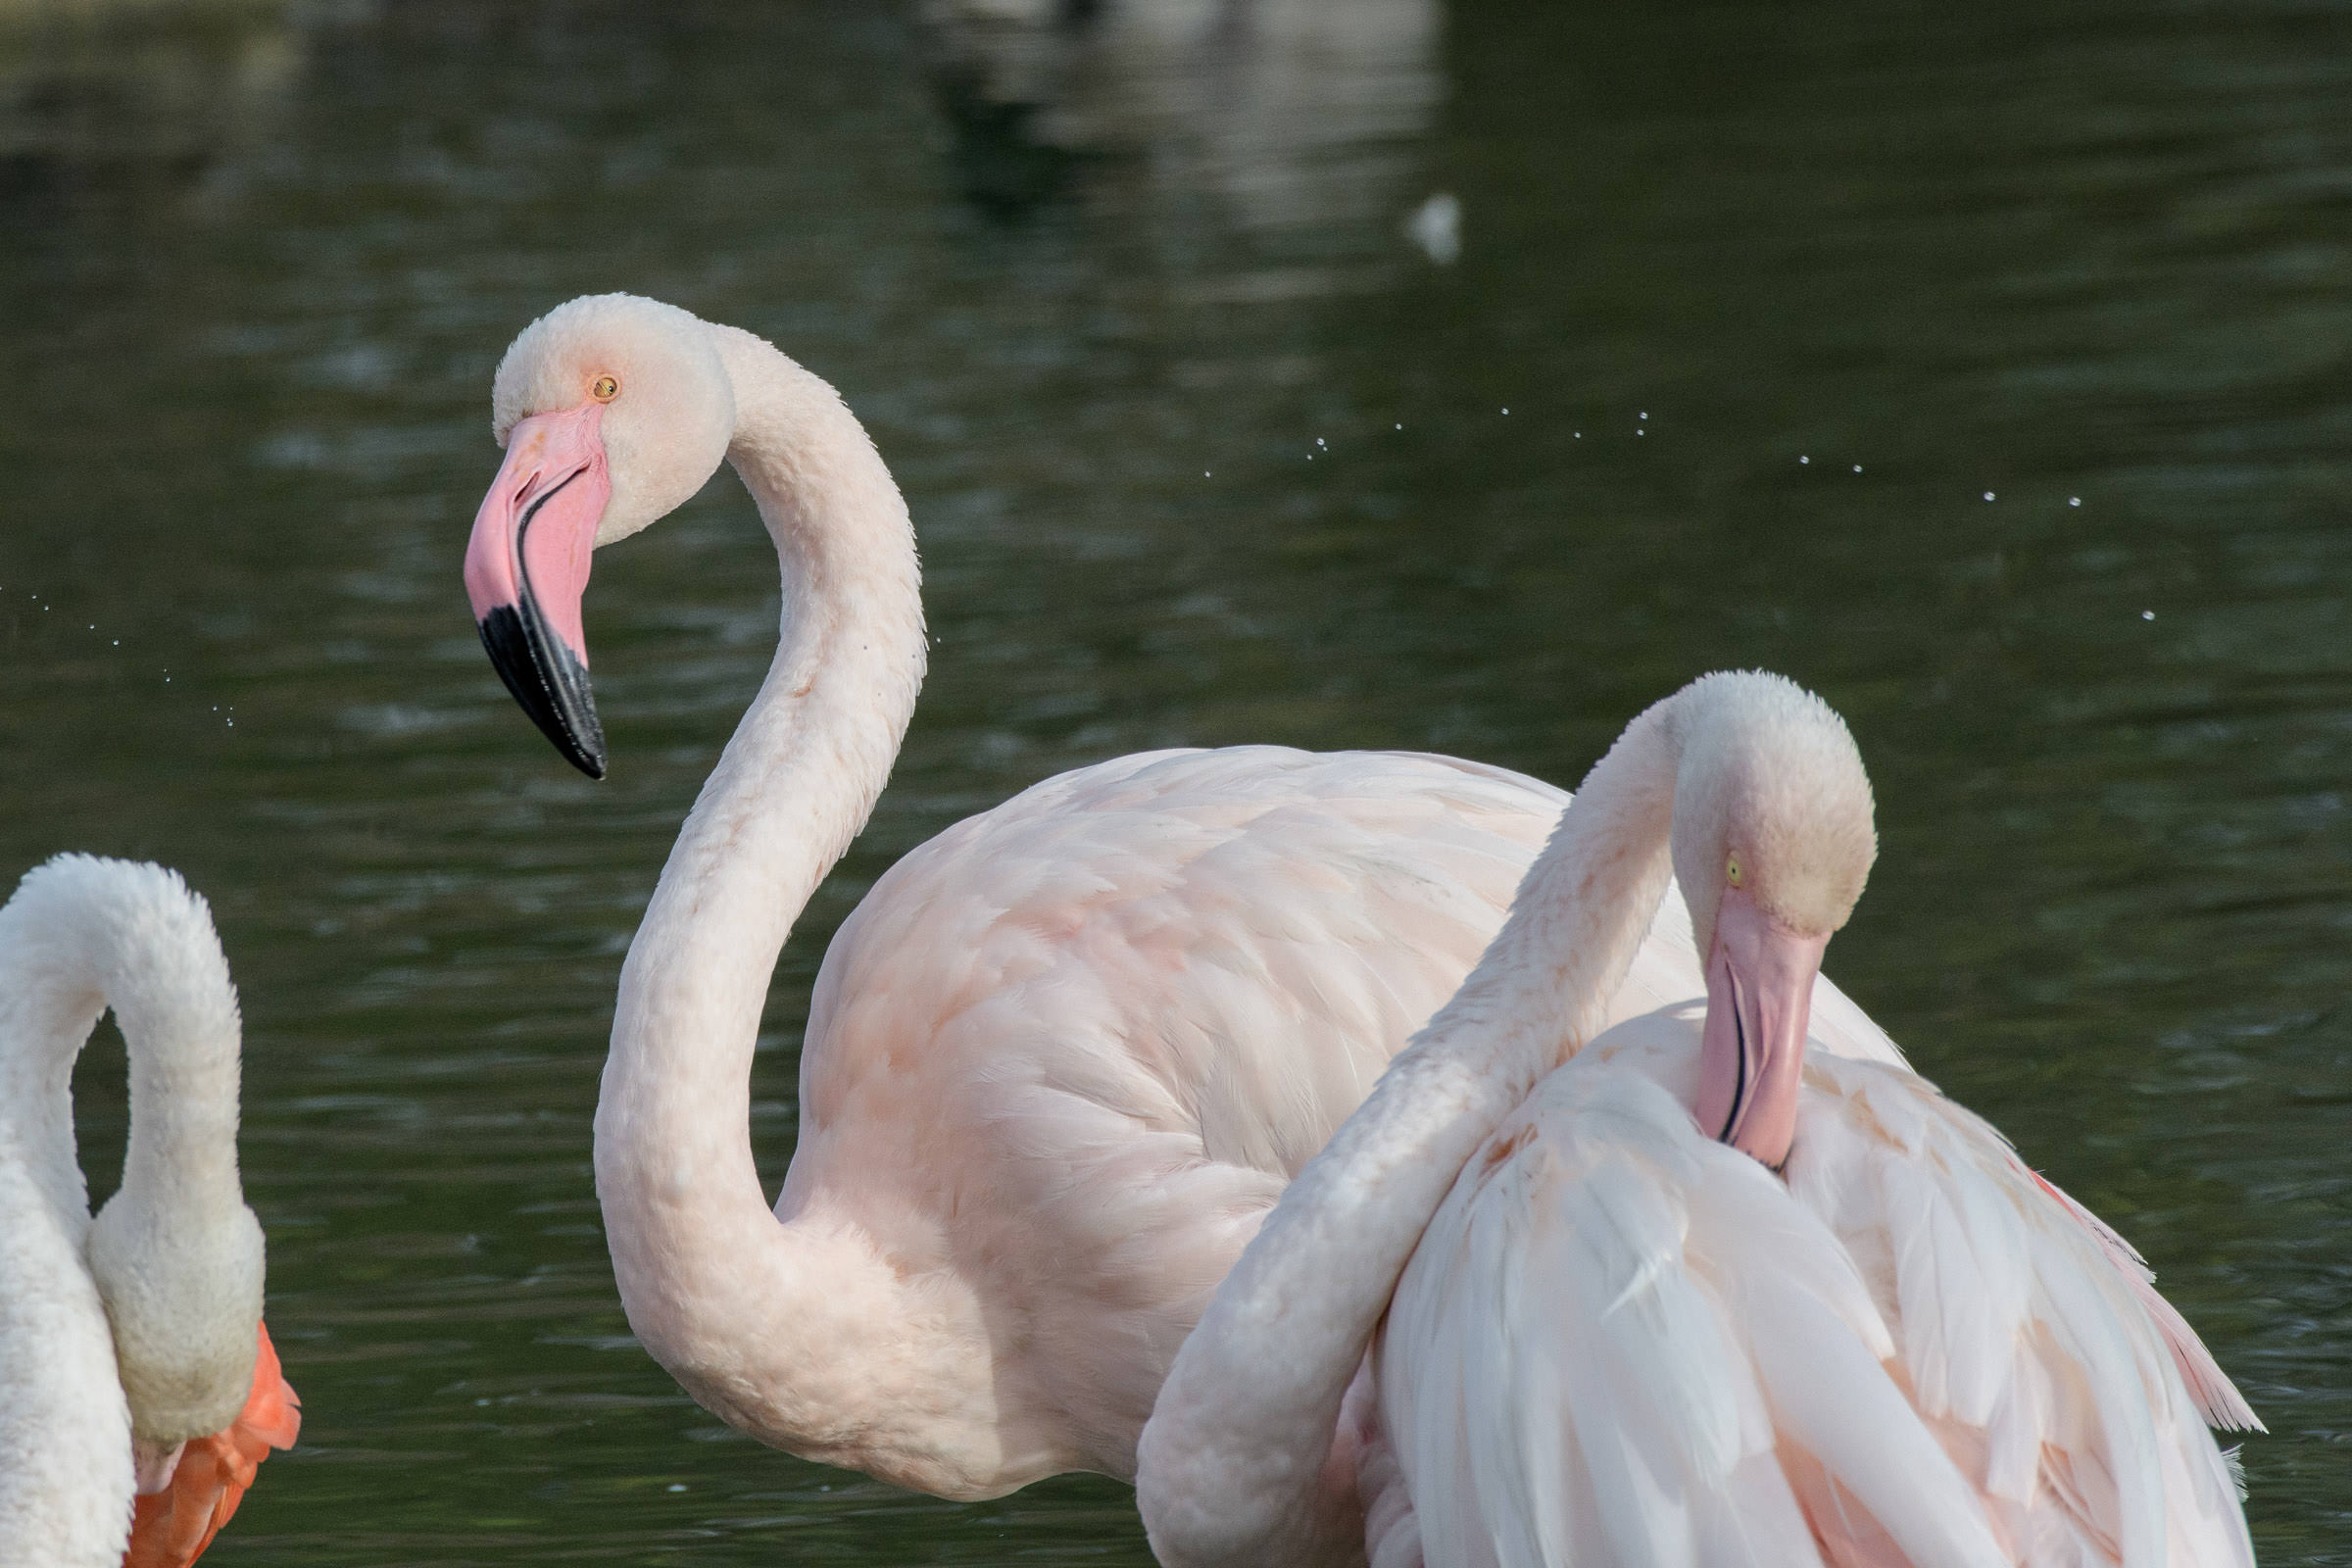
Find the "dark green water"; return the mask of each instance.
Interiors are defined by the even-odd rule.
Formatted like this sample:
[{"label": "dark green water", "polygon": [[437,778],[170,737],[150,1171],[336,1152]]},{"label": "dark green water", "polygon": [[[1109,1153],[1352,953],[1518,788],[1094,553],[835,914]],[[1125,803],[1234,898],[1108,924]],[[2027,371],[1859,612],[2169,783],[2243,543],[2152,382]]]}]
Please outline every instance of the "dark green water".
[{"label": "dark green water", "polygon": [[[773,558],[733,479],[600,563],[588,609],[614,776],[591,786],[536,736],[482,660],[457,579],[463,540],[491,471],[487,376],[517,326],[574,292],[627,287],[760,331],[843,387],[907,490],[925,549],[935,672],[876,823],[813,906],[777,978],[755,1099],[770,1180],[790,1156],[798,1025],[823,939],[878,871],[922,838],[1054,769],[1150,745],[1245,741],[1446,749],[1572,783],[1628,715],[1704,667],[1762,663],[1816,685],[1853,720],[1880,790],[1883,859],[1831,969],[1936,1077],[2133,1239],[2274,1429],[2245,1448],[2258,1546],[2270,1564],[2352,1564],[2352,688],[2351,97],[2342,9],[2291,3],[1748,7],[1103,0],[1093,24],[989,32],[863,6],[385,3],[97,28],[0,19],[0,874],[68,846],[164,858],[212,896],[248,1006],[246,1180],[271,1234],[270,1320],[309,1413],[217,1549],[220,1564],[1148,1562],[1124,1488],[1078,1478],[972,1507],[921,1499],[760,1449],[701,1413],[629,1341],[589,1191],[588,1124],[618,960],[675,826],[764,665],[774,633]],[[120,1046],[82,1075],[93,1164],[121,1146]],[[1435,191],[1461,201],[1461,259],[1437,266],[1401,230]]]}]

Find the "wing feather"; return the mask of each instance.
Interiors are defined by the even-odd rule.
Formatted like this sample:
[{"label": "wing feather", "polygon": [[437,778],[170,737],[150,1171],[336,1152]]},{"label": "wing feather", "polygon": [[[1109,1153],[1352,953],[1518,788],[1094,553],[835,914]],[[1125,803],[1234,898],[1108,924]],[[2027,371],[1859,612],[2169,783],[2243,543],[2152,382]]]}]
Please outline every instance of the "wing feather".
[{"label": "wing feather", "polygon": [[1792,1196],[1829,1224],[1858,1262],[1902,1344],[1901,1361],[1914,1399],[2022,1562],[2252,1564],[2251,1548],[2227,1461],[2204,1425],[2209,1414],[2251,1421],[2253,1415],[2180,1315],[2161,1300],[2139,1256],[2095,1217],[2029,1170],[1997,1131],[1915,1076],[1869,1062],[1811,1057],[1797,1147],[1786,1172]]},{"label": "wing feather", "polygon": [[1544,1083],[1463,1172],[1401,1280],[1375,1352],[1380,1411],[1407,1501],[1383,1505],[1415,1527],[1428,1564],[1789,1563],[1928,1568],[2215,1568],[2253,1561],[2231,1468],[2201,1420],[2237,1397],[2177,1313],[2157,1310],[2145,1268],[2113,1233],[2027,1169],[1998,1133],[1894,1062],[1815,1055],[1786,1183],[1699,1133],[1686,1110],[1695,1017],[1668,1007],[1605,1035]]},{"label": "wing feather", "polygon": [[[1774,1184],[1741,1155],[1718,1163],[1675,1101],[1637,1073],[1557,1073],[1465,1170],[1401,1279],[1376,1352],[1383,1423],[1398,1450],[1428,1563],[1531,1568],[1566,1563],[1747,1564],[1819,1568],[1821,1557],[1777,1463],[1775,1426],[1729,1311],[1715,1261],[1691,1255],[1692,1210],[1721,1178]],[[1844,1297],[1875,1323],[1876,1313],[1857,1281]]]}]

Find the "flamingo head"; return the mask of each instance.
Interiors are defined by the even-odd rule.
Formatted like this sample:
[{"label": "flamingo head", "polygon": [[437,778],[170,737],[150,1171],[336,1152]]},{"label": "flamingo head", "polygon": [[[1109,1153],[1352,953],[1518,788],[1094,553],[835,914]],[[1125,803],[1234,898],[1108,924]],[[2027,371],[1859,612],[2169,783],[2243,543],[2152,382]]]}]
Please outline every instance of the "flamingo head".
[{"label": "flamingo head", "polygon": [[225,1430],[249,1396],[263,1298],[265,1245],[258,1219],[234,1194],[133,1193],[127,1183],[94,1219],[86,1245],[88,1261],[108,1315],[131,1424],[140,1492],[157,1491],[170,1480],[182,1444]]},{"label": "flamingo head", "polygon": [[1873,799],[1857,749],[1841,718],[1821,700],[1779,676],[1744,672],[1710,676],[1695,684],[1686,715],[1675,796],[1674,861],[1690,907],[1697,950],[1704,956],[1708,1000],[1695,1110],[1703,1130],[1778,1170],[1791,1148],[1812,988],[1831,935],[1846,922],[1876,855]]},{"label": "flamingo head", "polygon": [[606,772],[606,748],[588,675],[581,605],[595,548],[638,531],[686,501],[710,478],[725,456],[737,422],[733,389],[709,325],[683,310],[644,298],[613,294],[574,299],[529,324],[510,347],[495,377],[493,433],[508,454],[476,516],[465,563],[466,591],[492,662],[517,701],[569,760],[595,778]]}]

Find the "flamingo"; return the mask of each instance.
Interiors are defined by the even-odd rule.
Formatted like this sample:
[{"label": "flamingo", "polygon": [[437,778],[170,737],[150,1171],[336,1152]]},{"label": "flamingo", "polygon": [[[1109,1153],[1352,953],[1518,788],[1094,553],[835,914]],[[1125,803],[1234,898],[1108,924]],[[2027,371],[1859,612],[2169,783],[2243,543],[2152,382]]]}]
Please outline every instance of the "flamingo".
[{"label": "flamingo", "polygon": [[[763,1443],[939,1495],[980,1499],[1072,1468],[1132,1478],[1135,1446],[1170,1357],[1281,1188],[1368,1091],[1389,1057],[1457,984],[1501,920],[1513,887],[1566,800],[1558,790],[1499,768],[1428,755],[1244,748],[1133,755],[1049,779],[917,848],[881,878],[836,934],[815,985],[800,1062],[800,1143],[771,1212],[751,1155],[748,1078],[771,970],[793,923],[879,796],[925,669],[914,539],[905,503],[866,434],[832,388],[760,338],[650,300],[608,294],[562,305],[516,337],[494,380],[494,431],[508,454],[473,526],[465,579],[490,656],[521,704],[574,764],[600,777],[608,760],[588,675],[580,607],[594,548],[645,528],[731,460],[778,547],[783,631],[769,673],[686,819],[624,962],[595,1125],[595,1177],[620,1295],[638,1340],[706,1407]],[[1666,919],[1634,960],[1618,1003],[1630,1016],[1690,992],[1699,971],[1683,926]],[[1855,1048],[1900,1057],[1863,1022]],[[1820,1008],[1860,1019],[1825,983]]]},{"label": "flamingo", "polygon": [[[1706,676],[1642,713],[1589,776],[1475,971],[1277,1203],[1178,1355],[1141,1444],[1138,1497],[1154,1551],[1169,1568],[1273,1562],[1528,1568],[1561,1564],[1965,1565],[2252,1564],[2232,1468],[2206,1427],[2260,1424],[2126,1244],[2024,1164],[1997,1132],[1899,1066],[1808,1049],[1808,1002],[1830,934],[1844,924],[1876,853],[1870,787],[1845,725],[1820,699],[1774,675]],[[1611,996],[1672,874],[1687,892],[1705,998],[1609,1026]]]},{"label": "flamingo", "polygon": [[[67,1568],[185,1568],[235,1511],[268,1450],[293,1445],[299,1408],[263,1325],[264,1234],[242,1198],[236,1156],[240,1030],[236,996],[204,902],[159,865],[65,855],[28,873],[0,913],[0,1538],[9,1560]],[[92,1218],[75,1152],[71,1097],[72,1067],[100,1013],[115,1008],[128,1051],[131,1123],[121,1188]]]}]

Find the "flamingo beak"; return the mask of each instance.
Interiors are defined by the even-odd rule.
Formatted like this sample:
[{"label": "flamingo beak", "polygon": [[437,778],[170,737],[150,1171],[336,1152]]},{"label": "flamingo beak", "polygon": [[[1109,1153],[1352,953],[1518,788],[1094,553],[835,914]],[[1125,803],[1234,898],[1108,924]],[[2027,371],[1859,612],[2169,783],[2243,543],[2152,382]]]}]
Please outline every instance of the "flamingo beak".
[{"label": "flamingo beak", "polygon": [[171,1485],[186,1445],[178,1442],[166,1446],[134,1436],[132,1444],[134,1468],[134,1494],[142,1496],[160,1494]]},{"label": "flamingo beak", "polygon": [[1720,906],[1706,967],[1708,1006],[1702,1037],[1695,1114],[1703,1131],[1778,1170],[1785,1163],[1792,1144],[1812,989],[1829,937],[1806,937],[1789,932],[1764,912],[1744,890],[1727,889]]},{"label": "flamingo beak", "polygon": [[506,459],[478,512],[464,564],[466,586],[489,659],[517,702],[569,761],[595,779],[606,776],[607,751],[590,685],[581,608],[597,532],[612,487],[600,426],[604,405],[592,401],[567,411],[535,416],[519,421],[510,433]]}]

